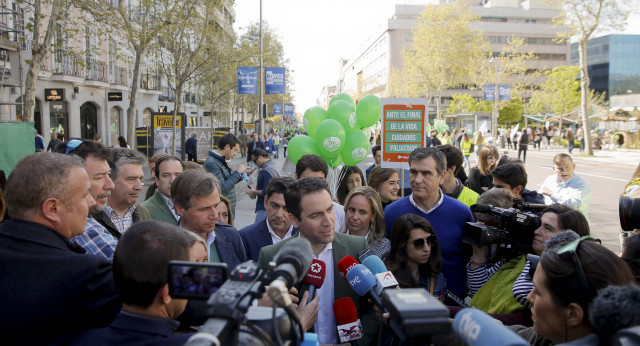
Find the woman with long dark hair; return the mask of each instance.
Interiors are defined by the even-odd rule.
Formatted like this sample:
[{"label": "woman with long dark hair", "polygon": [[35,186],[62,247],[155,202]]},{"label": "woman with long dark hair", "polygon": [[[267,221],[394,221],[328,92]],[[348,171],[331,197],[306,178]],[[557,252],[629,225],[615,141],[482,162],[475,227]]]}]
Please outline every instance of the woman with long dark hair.
[{"label": "woman with long dark hair", "polygon": [[365,180],[363,173],[359,167],[355,166],[344,166],[341,173],[342,178],[339,185],[336,193],[337,195],[338,203],[344,205],[345,199],[349,192],[357,187],[364,186]]}]

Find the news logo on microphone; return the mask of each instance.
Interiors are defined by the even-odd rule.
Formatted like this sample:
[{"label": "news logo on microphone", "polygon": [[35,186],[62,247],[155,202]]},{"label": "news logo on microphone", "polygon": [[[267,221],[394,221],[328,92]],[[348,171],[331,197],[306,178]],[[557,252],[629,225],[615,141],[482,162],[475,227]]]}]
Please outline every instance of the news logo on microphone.
[{"label": "news logo on microphone", "polygon": [[338,333],[341,343],[349,342],[355,340],[362,338],[363,334],[362,326],[359,318],[357,321],[347,324],[337,326]]}]

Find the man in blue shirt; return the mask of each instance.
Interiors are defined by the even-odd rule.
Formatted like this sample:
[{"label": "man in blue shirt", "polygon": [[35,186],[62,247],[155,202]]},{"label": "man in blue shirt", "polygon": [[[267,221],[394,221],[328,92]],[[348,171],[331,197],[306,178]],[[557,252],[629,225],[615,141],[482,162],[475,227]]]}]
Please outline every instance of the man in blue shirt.
[{"label": "man in blue shirt", "polygon": [[462,243],[462,235],[466,222],[474,222],[473,217],[469,208],[461,202],[446,195],[440,190],[440,186],[444,181],[447,164],[445,154],[435,148],[417,148],[409,155],[410,179],[412,194],[389,205],[385,210],[385,221],[388,237],[390,237],[393,226],[400,217],[407,213],[413,213],[423,217],[430,222],[433,227],[439,243],[443,260],[442,271],[447,281],[447,288],[459,297],[464,298],[466,290],[466,275],[465,266],[471,254],[471,247]]},{"label": "man in blue shirt", "polygon": [[257,223],[263,220],[266,216],[265,206],[263,197],[266,195],[267,186],[272,177],[278,177],[280,175],[277,169],[275,161],[271,160],[267,152],[258,148],[252,154],[254,162],[260,169],[258,176],[256,189],[250,189],[246,191],[251,199],[256,199],[256,208],[255,206],[256,217],[254,223]]}]

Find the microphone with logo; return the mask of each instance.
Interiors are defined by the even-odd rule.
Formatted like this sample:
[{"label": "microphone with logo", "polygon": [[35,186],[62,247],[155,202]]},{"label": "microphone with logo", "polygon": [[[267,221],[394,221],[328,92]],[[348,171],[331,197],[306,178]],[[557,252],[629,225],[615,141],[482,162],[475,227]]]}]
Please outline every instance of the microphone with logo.
[{"label": "microphone with logo", "polygon": [[338,270],[343,278],[346,280],[346,276],[347,274],[354,266],[359,264],[355,258],[351,256],[345,256],[339,261],[337,266]]},{"label": "microphone with logo", "polygon": [[453,324],[454,329],[457,335],[464,341],[466,345],[473,346],[489,345],[500,346],[519,346],[530,345],[524,339],[503,325],[488,314],[477,309],[467,308],[459,311],[456,315]]},{"label": "microphone with logo", "polygon": [[362,264],[366,266],[375,276],[377,283],[376,288],[376,292],[379,296],[385,288],[397,288],[399,284],[392,273],[388,271],[382,260],[378,256],[374,255],[370,255],[363,260]]},{"label": "microphone with logo", "polygon": [[377,282],[372,272],[365,266],[361,264],[355,264],[346,274],[347,282],[356,293],[361,296],[366,296],[374,302],[383,312],[387,312],[385,308],[383,308],[381,300],[378,294],[376,294],[375,289]]},{"label": "microphone with logo", "polygon": [[313,259],[305,278],[305,285],[309,285],[309,291],[308,304],[315,298],[316,289],[319,289],[323,284],[325,279],[326,271],[326,266],[325,262],[317,259]]},{"label": "microphone with logo", "polygon": [[358,312],[356,306],[350,297],[345,297],[335,301],[333,304],[333,309],[337,327],[340,343],[344,343],[348,342],[352,345],[357,345],[356,339],[357,340],[363,337],[363,332],[361,322],[358,318]]}]

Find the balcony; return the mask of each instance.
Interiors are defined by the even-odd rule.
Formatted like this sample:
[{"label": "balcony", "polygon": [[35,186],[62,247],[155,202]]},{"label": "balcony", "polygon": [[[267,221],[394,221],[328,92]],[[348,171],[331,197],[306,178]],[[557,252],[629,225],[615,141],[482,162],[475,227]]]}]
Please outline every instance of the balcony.
[{"label": "balcony", "polygon": [[79,63],[78,54],[64,50],[56,50],[53,54],[52,79],[54,80],[75,83],[82,83],[84,80],[83,70]]},{"label": "balcony", "polygon": [[108,80],[110,84],[115,85],[129,87],[130,85],[128,77],[126,68],[120,67],[116,65],[110,64],[108,67]]}]

